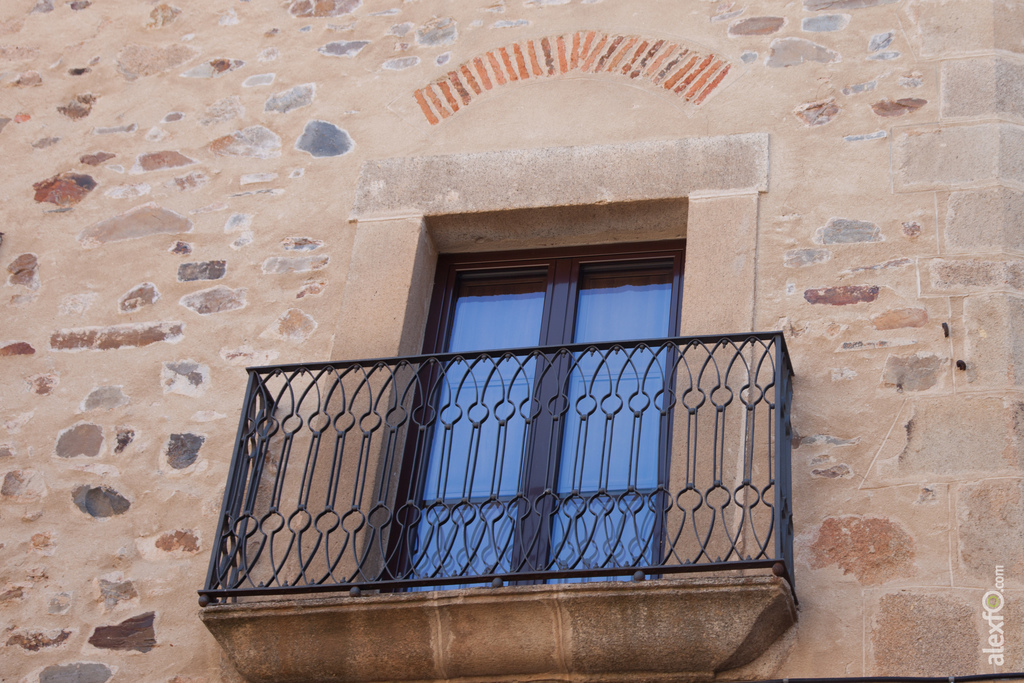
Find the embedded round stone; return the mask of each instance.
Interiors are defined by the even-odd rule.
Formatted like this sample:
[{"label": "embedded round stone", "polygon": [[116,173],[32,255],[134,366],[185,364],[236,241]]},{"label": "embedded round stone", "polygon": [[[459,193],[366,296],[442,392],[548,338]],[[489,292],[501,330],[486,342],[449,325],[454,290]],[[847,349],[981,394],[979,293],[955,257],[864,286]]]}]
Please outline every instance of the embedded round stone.
[{"label": "embedded round stone", "polygon": [[319,120],[312,120],[307,123],[303,132],[295,144],[295,148],[310,154],[314,157],[330,157],[343,155],[349,152],[354,147],[354,142],[347,132],[331,123]]},{"label": "embedded round stone", "polygon": [[80,510],[96,518],[104,518],[121,514],[127,511],[131,505],[129,501],[113,489],[105,486],[92,486],[84,485],[76,488],[73,493],[73,501]]}]

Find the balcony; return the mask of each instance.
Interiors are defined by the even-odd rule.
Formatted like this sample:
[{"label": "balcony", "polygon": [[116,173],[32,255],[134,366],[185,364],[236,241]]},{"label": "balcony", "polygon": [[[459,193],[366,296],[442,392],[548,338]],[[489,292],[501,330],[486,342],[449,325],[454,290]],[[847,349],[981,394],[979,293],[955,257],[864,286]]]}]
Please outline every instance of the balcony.
[{"label": "balcony", "polygon": [[774,332],[252,368],[206,584],[199,592],[203,619],[245,678],[254,681],[488,680],[517,675],[564,680],[701,680],[752,661],[794,621],[789,418],[793,376],[782,333]]}]

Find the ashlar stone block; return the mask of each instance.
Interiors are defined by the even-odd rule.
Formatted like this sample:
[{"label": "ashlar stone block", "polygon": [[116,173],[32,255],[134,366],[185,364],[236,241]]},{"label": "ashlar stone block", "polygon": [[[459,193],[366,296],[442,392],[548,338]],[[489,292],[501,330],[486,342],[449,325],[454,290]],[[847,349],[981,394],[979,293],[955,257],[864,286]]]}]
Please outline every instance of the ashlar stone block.
[{"label": "ashlar stone block", "polygon": [[982,642],[973,618],[978,608],[959,597],[946,594],[926,594],[914,592],[901,592],[882,595],[872,620],[871,641],[874,658],[874,674],[896,676],[948,676],[974,674],[979,670],[980,650],[977,643]]},{"label": "ashlar stone block", "polygon": [[994,48],[1024,55],[1024,5],[1017,0],[994,0]]},{"label": "ashlar stone block", "polygon": [[971,389],[1004,389],[1009,386],[1016,387],[1024,385],[1024,299],[1018,296],[1005,294],[988,294],[966,297],[964,304],[964,354],[967,365],[967,380]]},{"label": "ashlar stone block", "polygon": [[1024,292],[1024,261],[1013,259],[1007,260],[976,258],[937,258],[924,260],[919,263],[921,296],[959,296],[977,293],[1005,292],[1014,293]]},{"label": "ashlar stone block", "polygon": [[969,394],[917,400],[905,406],[897,417],[866,478],[873,485],[900,483],[941,482],[981,476],[1018,476],[1023,462],[1021,432],[1024,425],[1018,427],[1016,415],[1023,410],[1020,404],[995,396],[973,396]]},{"label": "ashlar stone block", "polygon": [[1003,50],[1024,54],[1024,6],[1016,0],[911,0],[901,9],[906,15],[906,26],[911,27],[910,36],[921,58],[928,59],[975,54],[982,51]]},{"label": "ashlar stone block", "polygon": [[396,158],[365,162],[361,170],[353,216],[362,220],[369,216],[438,215],[555,206],[567,206],[692,196],[696,192],[734,191],[738,190],[763,191],[767,189],[768,160],[768,136],[763,133],[666,141],[462,154],[431,157]]},{"label": "ashlar stone block", "polygon": [[1024,61],[993,57],[979,57],[967,59],[944,61],[942,67],[941,116],[948,117],[988,116],[1017,121],[1024,120]]},{"label": "ashlar stone block", "polygon": [[1024,232],[1019,227],[1024,224],[1024,192],[1002,187],[956,192],[950,194],[944,235],[947,249],[953,253],[1006,252],[1024,252]]},{"label": "ashlar stone block", "polygon": [[898,192],[905,192],[1002,182],[1009,185],[1024,185],[1024,127],[1006,123],[987,123],[974,125],[914,127],[894,133],[893,146],[893,187]]},{"label": "ashlar stone block", "polygon": [[959,486],[956,494],[957,536],[957,559],[958,569],[967,576],[979,581],[981,586],[990,585],[995,567],[1003,565],[1010,581],[1016,581],[1024,567],[1024,489],[1020,480],[1010,479],[991,479]]}]

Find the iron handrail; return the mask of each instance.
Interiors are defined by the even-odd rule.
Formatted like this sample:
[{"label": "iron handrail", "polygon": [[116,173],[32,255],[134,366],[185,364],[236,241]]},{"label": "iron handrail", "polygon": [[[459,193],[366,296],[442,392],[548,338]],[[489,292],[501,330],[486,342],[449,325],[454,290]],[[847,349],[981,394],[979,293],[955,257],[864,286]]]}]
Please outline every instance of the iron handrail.
[{"label": "iron handrail", "polygon": [[633,579],[689,572],[769,567],[792,582],[793,541],[790,461],[792,369],[781,331],[614,342],[336,362],[251,367],[205,587],[199,591],[201,604],[245,596],[352,590],[414,590],[483,583]]}]

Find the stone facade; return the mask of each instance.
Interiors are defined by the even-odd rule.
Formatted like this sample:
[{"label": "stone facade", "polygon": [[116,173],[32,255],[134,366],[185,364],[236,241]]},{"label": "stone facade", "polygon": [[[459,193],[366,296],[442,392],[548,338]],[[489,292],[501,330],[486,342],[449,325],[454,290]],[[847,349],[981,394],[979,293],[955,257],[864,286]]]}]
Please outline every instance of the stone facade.
[{"label": "stone facade", "polygon": [[[0,8],[0,268],[0,371],[0,679],[33,683],[131,681],[210,683],[240,679],[198,616],[195,590],[203,585],[249,365],[391,355],[418,352],[437,253],[688,237],[683,333],[782,329],[795,364],[793,465],[798,621],[763,657],[723,678],[971,674],[1024,669],[1024,290],[1024,4],[1021,0],[805,0],[798,2],[675,0],[218,0],[206,3],[112,0],[7,0]],[[1004,662],[990,664],[981,597],[995,586],[997,566],[1006,603]],[[580,209],[566,221],[519,226],[504,212],[568,206]],[[610,202],[629,210],[588,224],[584,209]],[[647,200],[686,199],[686,210],[653,210]]]}]

